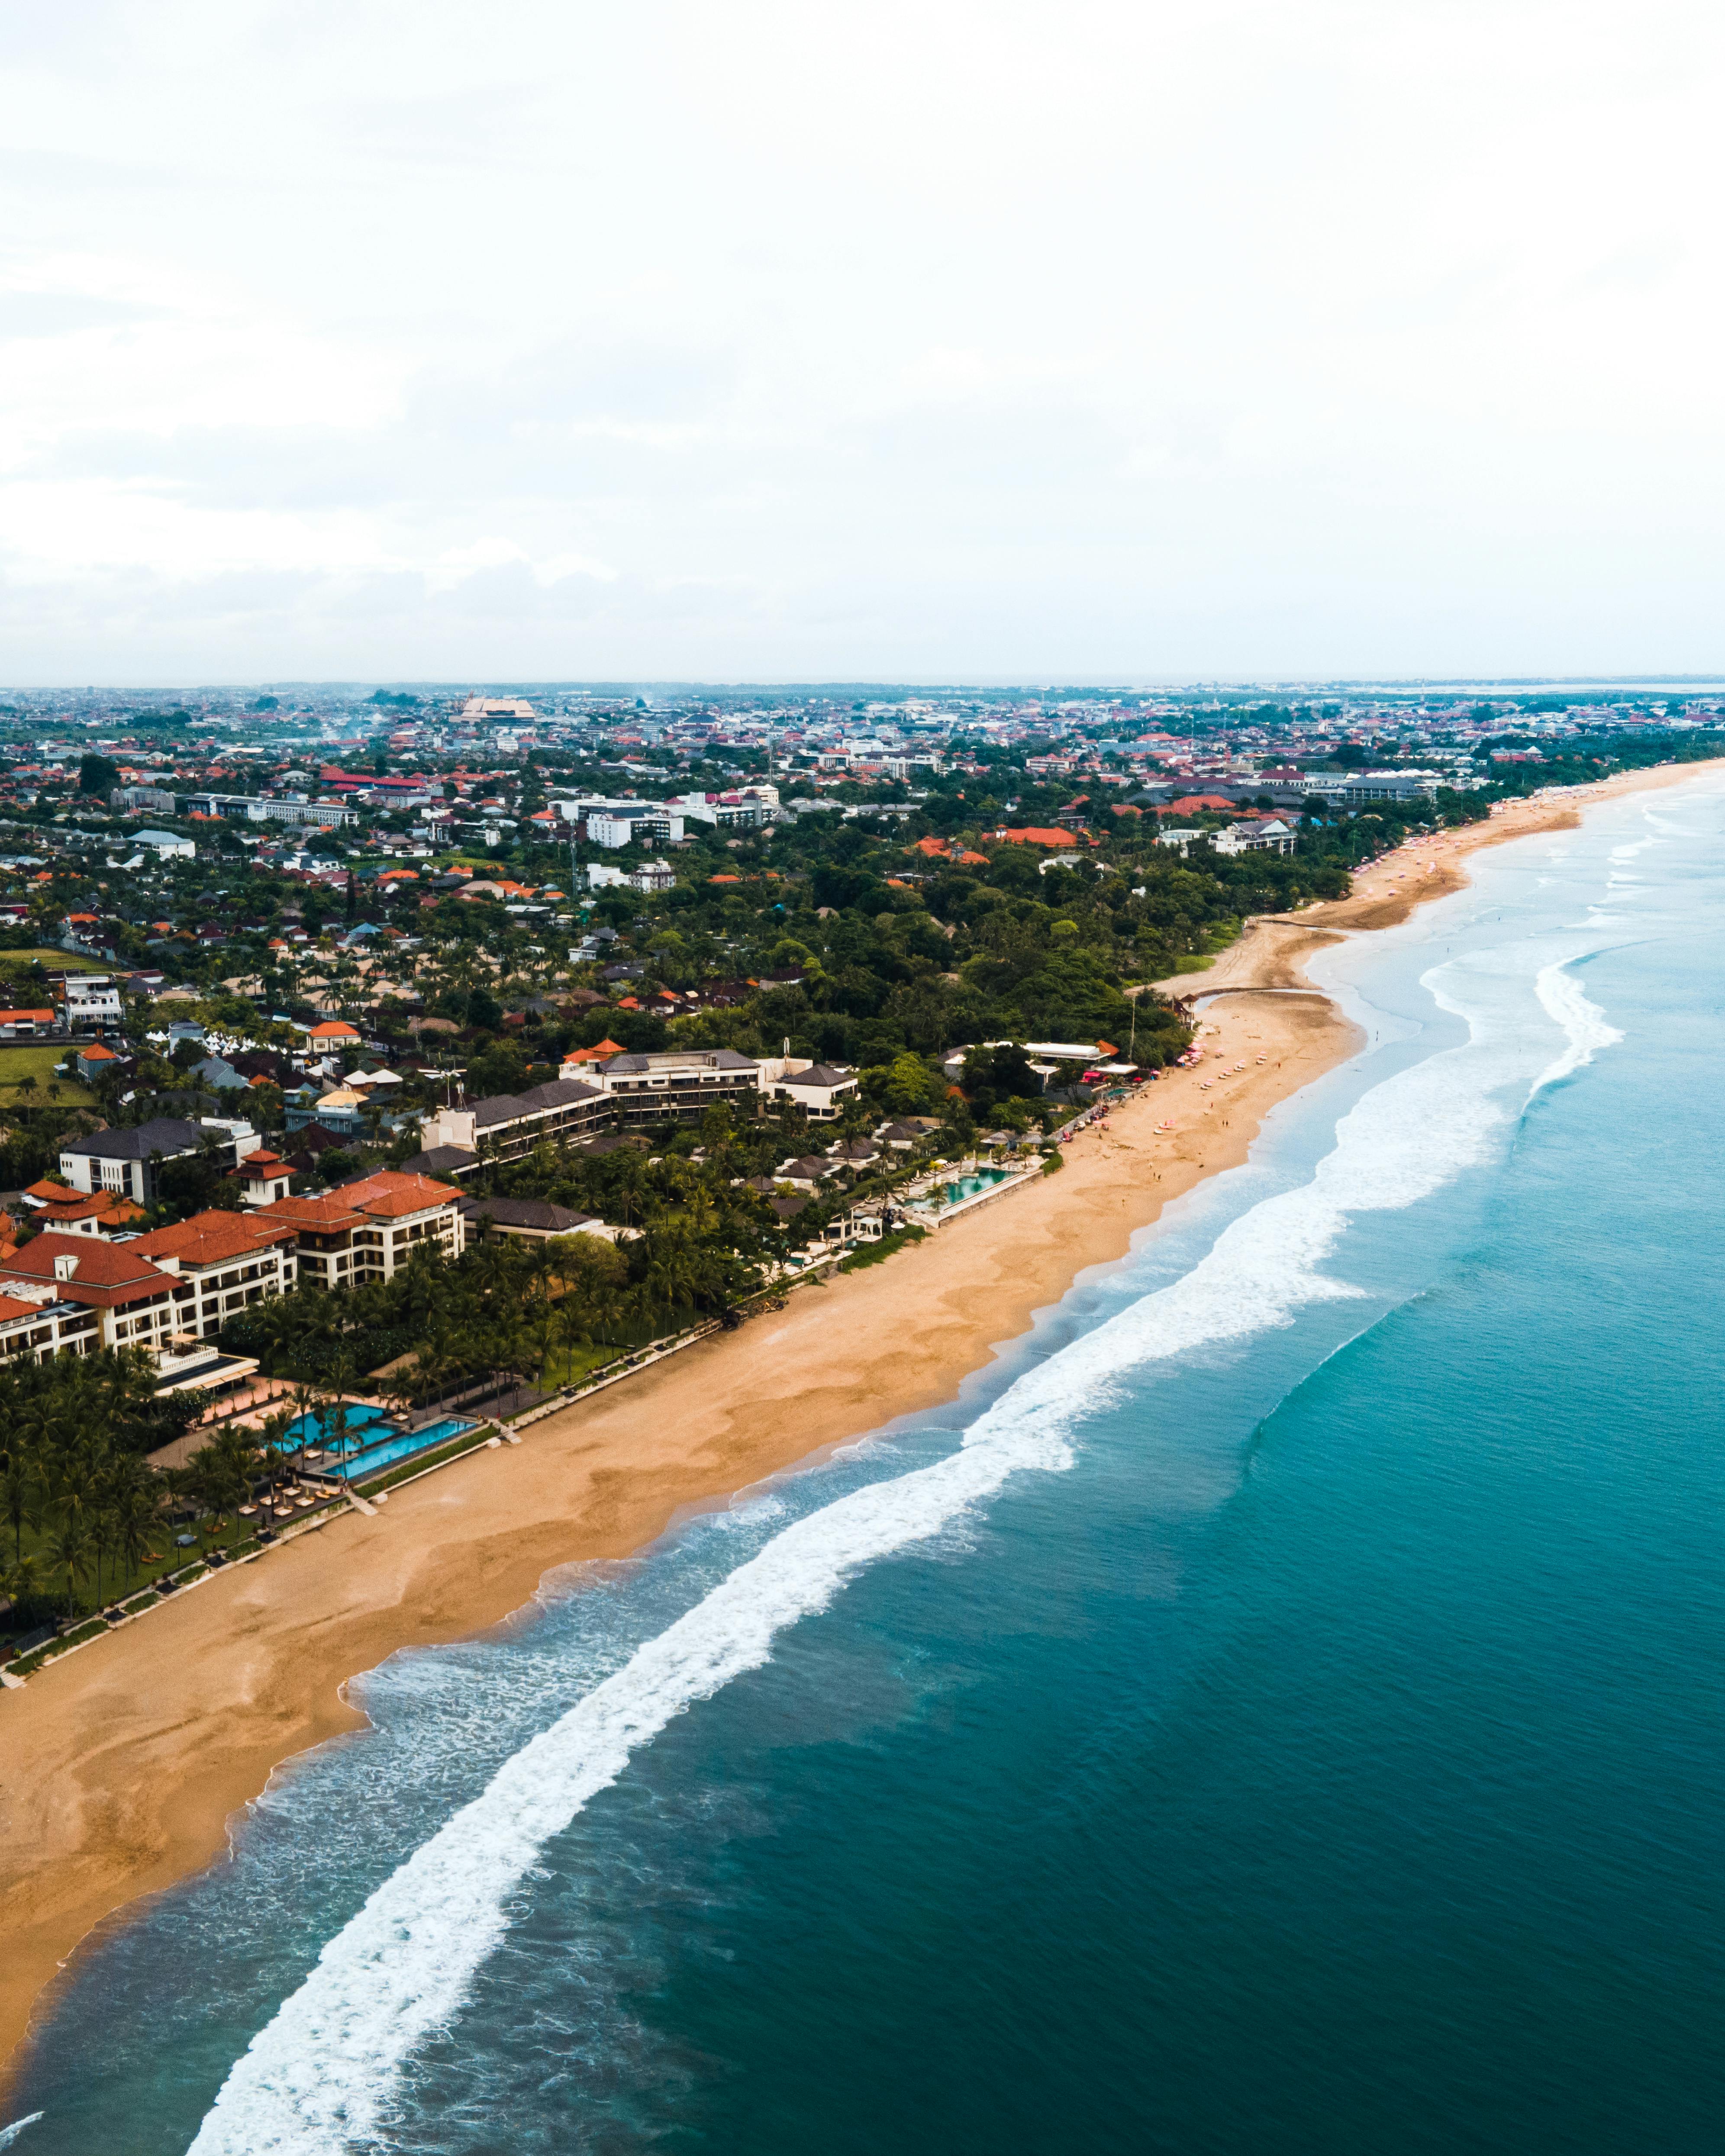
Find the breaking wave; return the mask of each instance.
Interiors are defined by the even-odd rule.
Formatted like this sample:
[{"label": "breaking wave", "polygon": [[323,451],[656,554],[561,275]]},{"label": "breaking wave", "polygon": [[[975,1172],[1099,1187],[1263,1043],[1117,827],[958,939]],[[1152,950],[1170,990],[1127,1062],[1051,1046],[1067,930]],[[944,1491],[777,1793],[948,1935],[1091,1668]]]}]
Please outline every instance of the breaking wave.
[{"label": "breaking wave", "polygon": [[[1446,965],[1425,979],[1439,1004],[1468,1019],[1469,1040],[1392,1076],[1366,1093],[1338,1123],[1335,1145],[1304,1184],[1266,1199],[1229,1225],[1189,1273],[1135,1302],[1028,1372],[974,1422],[955,1451],[934,1464],[856,1489],[788,1527],[505,1763],[479,1796],[458,1811],[371,1896],[232,2068],[192,2146],[191,2156],[326,2156],[386,2134],[398,2076],[418,2046],[457,2015],[477,1972],[508,1928],[511,1900],[546,1847],[673,1717],[770,1659],[776,1634],[828,1604],[864,1568],[934,1538],[1019,1474],[1059,1472],[1073,1464],[1072,1435],[1085,1417],[1116,1402],[1127,1373],[1160,1360],[1290,1324],[1302,1307],[1363,1292],[1322,1270],[1353,1214],[1409,1207],[1488,1155],[1508,1114],[1506,1090],[1533,1070],[1527,975],[1488,981]],[[1538,976],[1538,1001],[1570,1033],[1569,1069],[1613,1034],[1558,964]]]},{"label": "breaking wave", "polygon": [[1567,969],[1568,961],[1561,961],[1545,967],[1536,977],[1535,988],[1539,1001],[1549,1016],[1564,1029],[1569,1040],[1567,1049],[1540,1074],[1531,1091],[1535,1092],[1568,1076],[1592,1061],[1594,1053],[1624,1040],[1624,1034],[1608,1022],[1602,1009],[1588,998]]}]

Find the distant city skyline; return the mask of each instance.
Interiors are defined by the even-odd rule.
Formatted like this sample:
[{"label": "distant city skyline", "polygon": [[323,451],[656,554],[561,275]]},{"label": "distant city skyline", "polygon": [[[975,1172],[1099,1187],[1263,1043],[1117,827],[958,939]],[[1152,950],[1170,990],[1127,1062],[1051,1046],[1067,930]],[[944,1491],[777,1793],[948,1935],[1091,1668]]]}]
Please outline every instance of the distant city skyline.
[{"label": "distant city skyline", "polygon": [[1725,666],[1712,141],[1725,26],[1697,4],[1535,4],[1176,8],[881,5],[860,18],[758,0],[624,12],[527,1],[488,16],[439,0],[311,11],[260,0],[72,0],[0,24],[10,99],[0,311],[0,680],[39,688],[282,682],[1116,685],[1695,684]]}]

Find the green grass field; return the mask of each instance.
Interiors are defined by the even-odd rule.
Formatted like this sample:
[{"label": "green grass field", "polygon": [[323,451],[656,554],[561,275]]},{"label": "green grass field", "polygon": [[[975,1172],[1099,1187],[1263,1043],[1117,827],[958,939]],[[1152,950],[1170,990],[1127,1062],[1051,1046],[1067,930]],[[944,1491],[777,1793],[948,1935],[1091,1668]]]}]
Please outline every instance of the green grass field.
[{"label": "green grass field", "polygon": [[[90,1613],[112,1602],[129,1600],[166,1573],[177,1569],[199,1556],[203,1545],[186,1551],[176,1547],[176,1536],[188,1530],[182,1525],[162,1523],[153,1535],[146,1560],[133,1569],[110,1552],[105,1552],[100,1574],[101,1599],[96,1596],[97,1576],[93,1559],[77,1584],[73,1600],[75,1613]],[[67,1606],[66,1573],[54,1562],[51,1531],[26,1527],[22,1536],[22,1554],[35,1562],[42,1589],[59,1614],[64,1615]],[[205,1539],[215,1547],[239,1539],[225,1520],[220,1529],[213,1529]],[[3,1640],[13,1620],[10,1613],[0,1620],[0,1640]],[[8,1534],[5,1554],[9,1560],[13,1552],[13,1538]]]},{"label": "green grass field", "polygon": [[0,950],[0,971],[13,968],[26,968],[34,963],[39,963],[44,967],[74,972],[103,972],[109,970],[103,963],[85,955],[49,947],[35,947],[20,950]]},{"label": "green grass field", "polygon": [[539,1383],[542,1389],[548,1392],[580,1385],[606,1365],[619,1359],[629,1349],[610,1345],[594,1343],[555,1347]]},{"label": "green grass field", "polygon": [[[74,1078],[55,1079],[55,1067],[67,1052],[63,1045],[22,1045],[0,1047],[0,1106],[90,1106],[95,1103],[95,1095]],[[25,1077],[34,1077],[37,1088],[32,1096],[19,1092],[19,1084]],[[58,1100],[50,1103],[47,1089],[51,1083],[59,1086]]]}]

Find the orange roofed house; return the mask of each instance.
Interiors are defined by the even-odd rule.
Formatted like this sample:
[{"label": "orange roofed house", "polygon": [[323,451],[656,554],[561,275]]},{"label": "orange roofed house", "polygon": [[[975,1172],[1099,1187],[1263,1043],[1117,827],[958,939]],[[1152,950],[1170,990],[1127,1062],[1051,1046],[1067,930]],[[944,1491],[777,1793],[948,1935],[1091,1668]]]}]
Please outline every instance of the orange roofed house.
[{"label": "orange roofed house", "polygon": [[0,1358],[136,1347],[160,1350],[177,1334],[212,1337],[240,1311],[306,1278],[332,1288],[388,1278],[416,1249],[428,1243],[451,1258],[464,1246],[458,1191],[426,1177],[383,1172],[313,1199],[286,1199],[244,1214],[213,1209],[117,1245],[99,1235],[49,1228],[0,1260]]},{"label": "orange roofed house", "polygon": [[424,1175],[385,1171],[316,1197],[285,1197],[246,1216],[249,1227],[279,1226],[292,1231],[299,1278],[333,1289],[390,1278],[417,1249],[428,1245],[446,1258],[454,1258],[464,1249],[459,1190]]},{"label": "orange roofed house", "polygon": [[962,865],[989,865],[988,856],[966,850],[955,842],[951,844],[939,837],[926,836],[915,842],[908,850],[921,855],[926,859],[950,860]]},{"label": "orange roofed house", "polygon": [[85,1194],[44,1178],[24,1189],[21,1195],[35,1215],[35,1224],[43,1229],[53,1228],[85,1235],[111,1236],[129,1233],[143,1224],[146,1217],[141,1208],[116,1191],[106,1188]]},{"label": "orange roofed house", "polygon": [[295,1284],[295,1231],[285,1223],[267,1224],[262,1213],[202,1212],[186,1221],[139,1236],[123,1246],[126,1252],[142,1255],[175,1280],[176,1331],[208,1337],[243,1308]]},{"label": "orange roofed house", "polygon": [[[4,1343],[14,1353],[29,1348],[38,1360],[46,1353],[88,1353],[100,1348],[157,1347],[181,1327],[176,1305],[177,1281],[132,1242],[117,1245],[99,1237],[48,1229],[0,1263],[0,1296],[39,1303],[39,1321]],[[33,1341],[29,1335],[46,1329],[51,1337],[48,1342]]]}]

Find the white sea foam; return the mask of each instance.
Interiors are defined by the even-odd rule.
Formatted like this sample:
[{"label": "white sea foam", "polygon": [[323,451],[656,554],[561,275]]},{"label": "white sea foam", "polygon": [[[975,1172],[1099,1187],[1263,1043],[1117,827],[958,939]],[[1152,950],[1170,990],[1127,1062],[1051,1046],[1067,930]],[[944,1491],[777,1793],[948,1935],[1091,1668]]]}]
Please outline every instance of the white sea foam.
[{"label": "white sea foam", "polygon": [[428,2034],[449,2024],[509,1923],[508,1902],[543,1849],[672,1717],[769,1659],[776,1633],[825,1605],[865,1566],[935,1537],[1025,1471],[1057,1471],[1072,1464],[1071,1435],[1081,1418],[1117,1399],[1126,1373],[1157,1361],[1290,1323],[1302,1306],[1362,1292],[1320,1270],[1353,1214],[1409,1207],[1487,1154],[1507,1116],[1502,1093],[1528,1069],[1527,969],[1491,979],[1447,965],[1426,978],[1440,1004],[1469,1018],[1471,1040],[1392,1077],[1367,1093],[1338,1123],[1336,1144],[1305,1185],[1269,1198],[1228,1226],[1199,1265],[1028,1372],[973,1424],[956,1451],[931,1466],[859,1488],[784,1528],[709,1594],[506,1763],[480,1796],[456,1814],[375,1892],[234,2066],[193,2144],[192,2156],[319,2156],[377,2142],[403,2065]]},{"label": "white sea foam", "polygon": [[39,2110],[19,2119],[0,2129],[0,2151],[10,2148],[26,2128],[39,2120],[44,2114]]},{"label": "white sea foam", "polygon": [[1590,1063],[1596,1051],[1623,1040],[1624,1034],[1608,1022],[1601,1008],[1591,1002],[1567,968],[1568,961],[1560,961],[1544,967],[1536,976],[1534,986],[1540,1002],[1548,1014],[1564,1029],[1568,1040],[1565,1050],[1539,1075],[1531,1091],[1535,1093]]}]

